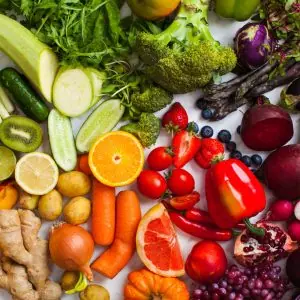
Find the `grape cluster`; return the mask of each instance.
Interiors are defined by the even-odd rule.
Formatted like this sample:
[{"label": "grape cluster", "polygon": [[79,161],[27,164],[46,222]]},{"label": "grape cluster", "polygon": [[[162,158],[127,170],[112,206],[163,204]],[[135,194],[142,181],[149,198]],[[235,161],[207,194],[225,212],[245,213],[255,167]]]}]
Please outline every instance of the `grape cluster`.
[{"label": "grape cluster", "polygon": [[226,272],[223,278],[219,282],[208,285],[202,285],[193,291],[191,299],[194,300],[269,300],[282,299],[283,295],[288,289],[288,281],[282,278],[280,274],[282,269],[278,266],[274,266],[271,264],[268,264],[258,267],[239,269],[236,265],[232,265]]}]

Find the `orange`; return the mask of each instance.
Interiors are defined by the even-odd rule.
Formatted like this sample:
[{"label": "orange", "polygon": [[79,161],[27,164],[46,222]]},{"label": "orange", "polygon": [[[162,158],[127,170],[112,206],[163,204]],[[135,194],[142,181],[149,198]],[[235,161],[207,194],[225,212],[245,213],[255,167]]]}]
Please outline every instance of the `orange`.
[{"label": "orange", "polygon": [[169,216],[168,213],[163,204],[159,203],[153,207],[145,214],[140,223],[137,232],[136,238],[137,248],[137,252],[141,260],[150,271],[159,275],[167,277],[176,277],[184,275],[184,263],[179,244],[176,233]]},{"label": "orange", "polygon": [[143,169],[144,161],[144,151],[142,145],[136,137],[129,133],[121,131],[116,131],[101,135],[92,147],[89,154],[89,166],[94,176],[102,183],[108,186],[114,187],[127,185],[135,181]]}]

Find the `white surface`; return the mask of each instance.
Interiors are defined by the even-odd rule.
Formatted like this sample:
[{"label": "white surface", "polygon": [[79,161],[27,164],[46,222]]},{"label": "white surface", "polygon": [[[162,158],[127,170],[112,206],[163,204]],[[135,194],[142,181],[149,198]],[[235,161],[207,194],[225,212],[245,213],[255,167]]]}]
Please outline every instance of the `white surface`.
[{"label": "white surface", "polygon": [[[94,272],[95,283],[101,284],[110,292],[111,300],[119,300],[123,299],[123,287],[126,281],[127,274],[131,271],[142,267],[143,265],[136,254],[125,268],[112,280],[108,279]],[[221,121],[208,124],[214,128],[214,137],[222,129],[227,129],[231,131],[234,140],[237,144],[240,151],[244,154],[250,154],[253,152],[244,146],[236,130],[241,121],[245,107],[236,112],[231,114],[225,119]],[[236,32],[244,23],[240,23],[218,19],[214,14],[210,19],[211,29],[215,37],[222,43],[227,45],[232,44],[233,38]],[[205,120],[201,119],[200,112],[195,106],[196,100],[201,92],[196,92],[188,94],[175,96],[174,101],[178,101],[187,109],[189,116],[189,121],[194,121],[198,123],[200,128],[208,123]],[[196,182],[196,190],[200,192],[201,196],[201,200],[199,206],[206,209],[206,205],[203,176],[205,172],[197,166],[193,161],[184,168],[193,174]],[[194,244],[200,240],[178,231],[180,243],[185,259]],[[171,139],[163,130],[155,147],[160,146],[166,146],[170,145]],[[141,204],[143,213],[144,213],[157,202],[150,200],[140,195]],[[299,142],[299,117],[293,116],[295,131],[294,137],[289,143],[295,143]],[[221,243],[226,252],[229,261],[232,262],[233,246],[232,242]],[[86,117],[71,120],[74,130],[75,135]],[[46,238],[51,225],[50,221],[43,224],[40,236]],[[280,88],[268,94],[273,103],[277,103],[279,99]],[[0,69],[12,64],[7,58],[0,53]],[[51,265],[53,271],[52,278],[57,281],[60,277],[62,271],[55,266]],[[47,133],[46,125],[44,124],[45,142],[41,150],[49,153],[49,146],[47,140]],[[11,299],[5,291],[0,290],[0,300],[6,300]],[[97,247],[93,257],[94,260],[106,248],[102,247]],[[63,295],[62,300],[78,299],[78,295]],[[135,190],[137,186],[133,185],[125,188],[131,188]],[[272,200],[272,195],[268,192],[268,199]],[[166,109],[157,115],[162,116]],[[266,153],[259,153],[264,156]],[[147,150],[146,156],[150,150]],[[186,280],[185,276],[183,279]]]}]

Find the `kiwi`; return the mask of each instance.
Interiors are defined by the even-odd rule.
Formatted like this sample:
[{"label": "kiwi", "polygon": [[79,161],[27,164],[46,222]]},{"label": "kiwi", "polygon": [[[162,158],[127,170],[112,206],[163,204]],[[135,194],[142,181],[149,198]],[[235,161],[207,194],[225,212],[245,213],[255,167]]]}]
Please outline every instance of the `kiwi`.
[{"label": "kiwi", "polygon": [[0,139],[3,144],[8,147],[16,151],[23,152],[25,153],[34,151],[42,144],[43,136],[42,128],[34,121],[26,117],[20,116],[11,116],[3,120],[3,121],[0,125]]}]

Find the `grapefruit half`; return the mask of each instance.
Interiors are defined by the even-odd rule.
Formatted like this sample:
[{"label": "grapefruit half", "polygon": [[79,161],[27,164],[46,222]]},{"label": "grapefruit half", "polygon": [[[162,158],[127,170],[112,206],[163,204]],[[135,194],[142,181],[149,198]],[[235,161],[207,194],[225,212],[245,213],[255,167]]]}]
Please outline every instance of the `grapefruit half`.
[{"label": "grapefruit half", "polygon": [[163,204],[159,203],[153,207],[145,214],[140,223],[137,232],[136,238],[137,252],[141,260],[150,271],[159,275],[167,277],[178,277],[184,275],[185,272],[184,267],[184,263],[179,244],[176,233],[167,211]]}]

